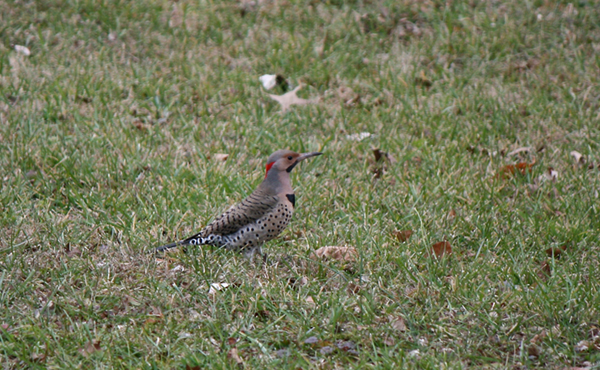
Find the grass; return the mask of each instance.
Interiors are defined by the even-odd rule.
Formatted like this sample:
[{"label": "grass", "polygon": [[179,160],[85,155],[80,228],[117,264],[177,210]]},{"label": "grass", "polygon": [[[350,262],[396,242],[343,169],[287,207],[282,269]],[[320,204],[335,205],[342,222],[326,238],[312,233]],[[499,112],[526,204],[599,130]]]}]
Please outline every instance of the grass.
[{"label": "grass", "polygon": [[[600,8],[597,2],[355,1],[142,1],[0,1],[0,358],[4,368],[431,368],[599,368],[600,188]],[[158,245],[190,235],[247,194],[261,181],[267,155],[279,148],[326,153],[297,167],[293,174],[298,206],[291,224],[281,237],[262,248],[272,257],[268,264],[251,264],[239,255],[209,248],[158,258],[146,253]],[[303,83],[302,98],[319,98],[319,104],[293,107],[283,114],[258,83],[259,75],[279,72],[293,85]],[[360,255],[356,262],[344,264],[310,258],[316,249],[328,245],[354,246]],[[452,244],[452,255],[431,257],[431,245],[444,239]],[[503,165],[535,163],[525,175],[502,175]],[[374,163],[373,148],[388,152],[395,161]],[[415,232],[404,244],[393,235],[395,229]],[[560,256],[547,256],[546,249],[567,246]],[[212,283],[232,284],[214,294],[208,292]],[[28,46],[31,56],[16,54],[14,45]],[[359,142],[348,137],[363,131],[372,135]],[[550,167],[559,174],[555,180],[543,180]],[[584,163],[575,162],[572,150],[583,155]],[[230,155],[225,162],[214,159],[219,152]],[[523,146],[532,150],[508,155]]]}]

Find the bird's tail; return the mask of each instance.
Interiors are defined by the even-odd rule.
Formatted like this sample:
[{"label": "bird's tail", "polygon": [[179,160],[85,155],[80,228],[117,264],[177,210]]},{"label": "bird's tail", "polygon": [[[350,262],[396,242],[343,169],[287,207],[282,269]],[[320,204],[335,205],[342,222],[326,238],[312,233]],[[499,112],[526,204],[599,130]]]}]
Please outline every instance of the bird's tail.
[{"label": "bird's tail", "polygon": [[199,234],[195,235],[187,239],[172,243],[164,245],[155,249],[153,253],[160,253],[180,246],[193,245],[191,246],[207,245],[211,245],[220,247],[224,247],[229,240],[226,236],[224,237],[220,235],[210,235],[206,237],[199,236]]},{"label": "bird's tail", "polygon": [[186,241],[179,241],[177,242],[176,242],[168,244],[155,248],[153,252],[155,253],[159,253],[164,252],[171,249],[184,245],[189,244],[184,242]]}]

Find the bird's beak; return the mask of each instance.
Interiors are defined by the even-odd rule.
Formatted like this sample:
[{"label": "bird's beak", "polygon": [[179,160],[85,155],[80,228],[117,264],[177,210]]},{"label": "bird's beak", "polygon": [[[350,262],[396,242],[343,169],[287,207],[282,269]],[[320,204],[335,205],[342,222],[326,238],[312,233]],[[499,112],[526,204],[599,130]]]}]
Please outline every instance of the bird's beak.
[{"label": "bird's beak", "polygon": [[324,154],[320,152],[312,152],[310,153],[303,153],[298,156],[297,159],[298,162],[308,158]]}]

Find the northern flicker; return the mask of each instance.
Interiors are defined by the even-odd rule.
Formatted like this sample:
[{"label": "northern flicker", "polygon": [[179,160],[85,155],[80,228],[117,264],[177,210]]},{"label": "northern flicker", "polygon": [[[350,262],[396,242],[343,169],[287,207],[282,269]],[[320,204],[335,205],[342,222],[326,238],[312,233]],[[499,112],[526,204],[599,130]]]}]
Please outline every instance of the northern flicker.
[{"label": "northern flicker", "polygon": [[278,236],[285,228],[291,219],[295,205],[295,195],[290,182],[290,174],[293,168],[302,160],[323,154],[319,152],[303,153],[302,154],[287,150],[278,150],[267,159],[265,178],[257,188],[245,199],[218,217],[198,233],[184,240],[162,246],[156,249],[156,253],[180,246],[191,245],[210,245],[244,253],[245,257],[252,258],[255,253],[262,255],[261,250],[262,244]]}]

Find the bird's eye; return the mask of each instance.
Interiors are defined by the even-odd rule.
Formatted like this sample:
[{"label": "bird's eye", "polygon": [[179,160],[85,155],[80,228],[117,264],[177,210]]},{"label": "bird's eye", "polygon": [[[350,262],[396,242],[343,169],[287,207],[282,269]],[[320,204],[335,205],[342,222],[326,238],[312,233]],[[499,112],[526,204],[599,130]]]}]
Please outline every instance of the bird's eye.
[{"label": "bird's eye", "polygon": [[294,158],[292,156],[288,156],[287,158],[288,160],[292,160]]}]

